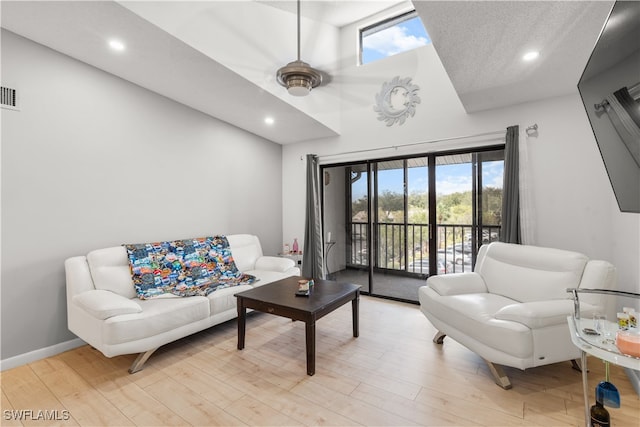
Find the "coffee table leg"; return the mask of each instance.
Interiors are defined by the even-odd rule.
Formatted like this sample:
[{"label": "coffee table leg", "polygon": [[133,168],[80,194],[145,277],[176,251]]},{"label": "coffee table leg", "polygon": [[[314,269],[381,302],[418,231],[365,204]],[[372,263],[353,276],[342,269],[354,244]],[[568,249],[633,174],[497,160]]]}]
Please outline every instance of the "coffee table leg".
[{"label": "coffee table leg", "polygon": [[243,350],[245,343],[246,319],[246,308],[244,307],[242,299],[238,298],[237,304],[238,318],[238,342],[237,346],[238,350]]},{"label": "coffee table leg", "polygon": [[353,332],[353,336],[358,338],[359,334],[359,293],[356,293],[355,297],[352,301],[352,316]]},{"label": "coffee table leg", "polygon": [[306,348],[307,370],[307,374],[311,376],[315,374],[315,352],[316,330],[315,321],[306,321]]}]

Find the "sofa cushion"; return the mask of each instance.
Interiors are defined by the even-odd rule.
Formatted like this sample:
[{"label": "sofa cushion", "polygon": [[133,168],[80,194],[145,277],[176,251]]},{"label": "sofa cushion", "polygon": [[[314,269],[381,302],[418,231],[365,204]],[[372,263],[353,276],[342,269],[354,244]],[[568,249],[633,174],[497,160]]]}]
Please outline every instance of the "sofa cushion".
[{"label": "sofa cushion", "polygon": [[113,292],[105,290],[91,290],[76,295],[72,298],[72,302],[80,306],[95,318],[103,320],[115,316],[126,314],[140,313],[143,310],[137,302],[126,298]]},{"label": "sofa cushion", "polygon": [[237,310],[237,301],[235,295],[237,293],[252,289],[254,287],[250,285],[241,285],[231,288],[220,289],[208,295],[211,316],[219,314],[228,310]]},{"label": "sofa cushion", "polygon": [[209,301],[207,297],[194,296],[187,298],[164,298],[136,301],[143,310],[139,313],[116,316],[105,319],[103,326],[103,334],[104,342],[111,345],[130,342],[150,337],[165,332],[176,329],[207,318],[210,314]]},{"label": "sofa cushion", "polygon": [[237,234],[233,235],[229,235],[228,240],[231,250],[236,261],[236,265],[239,271],[244,272],[255,269],[256,262],[263,254],[260,242],[257,236],[246,234]]},{"label": "sofa cushion", "polygon": [[263,256],[258,258],[255,264],[255,270],[263,270],[279,272],[284,272],[290,269],[295,267],[295,263],[292,259],[279,257],[267,256]]},{"label": "sofa cushion", "polygon": [[113,247],[95,250],[87,254],[87,262],[90,268],[92,278],[95,289],[109,291],[113,292],[126,298],[132,298],[136,296],[135,288],[132,279],[127,256],[125,248],[121,246]]},{"label": "sofa cushion", "polygon": [[269,283],[286,278],[292,276],[289,274],[279,272],[264,270],[251,270],[246,273],[256,277],[258,280],[252,284],[255,287],[262,286]]},{"label": "sofa cushion", "polygon": [[572,287],[578,287],[588,258],[580,253],[557,249],[493,242],[484,249],[484,257],[476,264],[476,270],[483,278],[490,293],[497,294],[522,302],[570,298],[565,289]]}]

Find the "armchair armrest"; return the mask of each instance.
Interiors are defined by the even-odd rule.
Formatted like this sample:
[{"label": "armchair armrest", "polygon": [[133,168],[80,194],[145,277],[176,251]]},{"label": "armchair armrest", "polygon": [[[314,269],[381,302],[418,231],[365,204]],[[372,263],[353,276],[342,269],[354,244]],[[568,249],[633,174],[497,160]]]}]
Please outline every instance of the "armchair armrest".
[{"label": "armchair armrest", "polygon": [[439,276],[430,276],[427,280],[426,285],[442,296],[479,293],[487,293],[488,291],[483,279],[480,275],[474,272],[468,273],[456,273]]},{"label": "armchair armrest", "polygon": [[134,301],[112,292],[104,290],[91,290],[75,295],[72,299],[72,303],[78,306],[94,317],[103,320],[114,316],[126,314],[133,314],[142,312],[141,306]]},{"label": "armchair armrest", "polygon": [[272,256],[263,256],[258,258],[255,264],[255,269],[260,270],[280,272],[284,272],[294,267],[295,267],[295,263],[292,259]]},{"label": "armchair armrest", "polygon": [[[511,304],[500,309],[495,315],[495,319],[514,321],[522,324],[532,329],[537,329],[560,324],[566,324],[567,316],[572,315],[574,310],[573,301],[568,299],[556,300],[530,302]],[[586,303],[581,306],[581,314],[587,316],[591,315],[598,310],[597,306]]]}]

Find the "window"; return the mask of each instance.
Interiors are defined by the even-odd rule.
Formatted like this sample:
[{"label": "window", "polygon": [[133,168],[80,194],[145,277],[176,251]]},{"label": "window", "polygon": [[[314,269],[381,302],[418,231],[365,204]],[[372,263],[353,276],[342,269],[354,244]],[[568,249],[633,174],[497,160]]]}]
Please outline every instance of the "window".
[{"label": "window", "polygon": [[412,11],[401,15],[375,24],[360,30],[360,63],[365,64],[431,43],[430,37],[427,33],[417,12]]}]

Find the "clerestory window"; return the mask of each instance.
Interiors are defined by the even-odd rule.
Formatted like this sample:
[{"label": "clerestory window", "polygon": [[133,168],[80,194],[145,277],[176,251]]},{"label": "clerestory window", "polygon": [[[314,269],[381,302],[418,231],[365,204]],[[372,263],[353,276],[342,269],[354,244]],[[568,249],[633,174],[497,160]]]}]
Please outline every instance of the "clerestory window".
[{"label": "clerestory window", "polygon": [[416,11],[416,10],[391,18],[367,27],[360,30],[360,64],[362,65],[425,45],[430,44],[431,40],[423,25],[421,20]]}]

